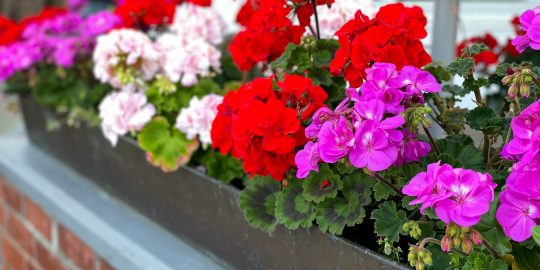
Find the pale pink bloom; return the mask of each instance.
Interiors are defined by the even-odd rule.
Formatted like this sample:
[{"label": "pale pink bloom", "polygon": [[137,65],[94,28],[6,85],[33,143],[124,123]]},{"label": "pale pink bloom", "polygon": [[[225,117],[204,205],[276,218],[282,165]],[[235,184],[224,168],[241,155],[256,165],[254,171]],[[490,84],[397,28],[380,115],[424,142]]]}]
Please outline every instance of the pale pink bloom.
[{"label": "pale pink bloom", "polygon": [[205,77],[210,75],[211,70],[220,72],[220,62],[221,52],[216,48],[201,38],[184,39],[176,34],[164,34],[158,40],[156,45],[161,55],[161,69],[165,76],[173,82],[178,82],[187,87],[195,85],[198,81],[198,76]]},{"label": "pale pink bloom", "polygon": [[123,90],[118,92],[113,92],[107,95],[102,101],[99,106],[99,114],[101,121],[101,128],[104,135],[111,143],[114,147],[116,144],[119,136],[125,135],[129,132],[139,131],[143,128],[145,124],[149,122],[156,113],[155,107],[151,104],[147,103],[147,97],[142,93]]},{"label": "pale pink bloom", "polygon": [[210,94],[200,99],[198,97],[194,97],[191,99],[188,107],[181,110],[177,118],[176,124],[176,128],[185,133],[187,138],[191,140],[198,136],[200,141],[204,145],[210,145],[212,142],[210,133],[213,121],[217,114],[217,107],[222,103],[223,97],[215,94]]},{"label": "pale pink bloom", "polygon": [[[361,10],[363,14],[373,18],[377,10],[372,1],[370,0],[336,0],[329,9],[326,5],[321,5],[317,6],[317,9],[319,21],[319,25],[321,38],[332,38],[337,30],[342,27],[345,23],[354,17],[356,11]],[[312,25],[315,25],[314,16],[312,16]],[[311,33],[308,29],[305,33]]]},{"label": "pale pink bloom", "polygon": [[108,83],[117,88],[124,87],[117,73],[119,69],[128,69],[136,73],[132,75],[137,79],[141,79],[145,81],[151,80],[159,69],[159,60],[160,56],[149,37],[143,33],[132,29],[121,29],[114,30],[105,35],[101,36],[97,39],[97,44],[93,54],[94,63],[94,74],[102,83]]},{"label": "pale pink bloom", "polygon": [[196,38],[197,39],[201,38],[209,43],[213,45],[218,45],[223,41],[226,25],[220,13],[209,7],[204,7],[188,3],[184,3],[178,6],[176,10],[175,17],[171,26],[172,32],[186,39]]}]

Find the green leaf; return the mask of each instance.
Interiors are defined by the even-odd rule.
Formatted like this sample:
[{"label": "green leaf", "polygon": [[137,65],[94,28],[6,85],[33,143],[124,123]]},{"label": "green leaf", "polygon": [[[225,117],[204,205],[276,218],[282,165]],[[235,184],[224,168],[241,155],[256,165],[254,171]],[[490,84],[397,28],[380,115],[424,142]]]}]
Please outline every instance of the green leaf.
[{"label": "green leaf", "polygon": [[370,218],[375,220],[375,233],[379,236],[383,237],[387,237],[390,242],[395,242],[399,241],[399,234],[403,232],[402,229],[403,224],[407,222],[406,212],[402,210],[397,210],[395,201],[386,201],[379,205],[378,208],[373,211]]},{"label": "green leaf", "polygon": [[275,212],[278,222],[284,225],[290,230],[294,230],[300,227],[304,228],[308,228],[312,226],[316,215],[315,206],[304,198],[301,180],[295,179],[289,181],[287,186],[277,195],[276,204],[276,210]]},{"label": "green leaf", "polygon": [[185,164],[189,160],[191,153],[196,147],[197,145],[196,141],[191,141],[186,138],[185,135],[169,124],[168,120],[163,117],[155,117],[152,121],[145,125],[138,136],[138,141],[141,148],[147,152],[149,161],[155,166],[161,167],[162,171],[175,171],[182,163]]},{"label": "green leaf", "polygon": [[466,258],[465,264],[463,266],[462,270],[504,270],[508,269],[508,265],[500,259],[495,259],[490,255],[479,251],[475,251],[470,253]]},{"label": "green leaf", "polygon": [[486,78],[480,78],[476,79],[472,76],[468,77],[464,80],[463,85],[464,89],[468,90],[469,91],[473,91],[480,88],[488,85],[489,84],[489,80]]},{"label": "green leaf", "polygon": [[266,232],[270,232],[274,231],[278,223],[278,222],[275,216],[276,198],[280,190],[281,185],[270,177],[256,177],[250,181],[254,182],[248,186],[243,190],[241,192],[238,200],[240,209],[244,214],[248,222],[252,227],[260,229]]},{"label": "green leaf", "polygon": [[294,67],[301,71],[307,70],[311,65],[310,57],[308,50],[304,46],[292,43],[289,43],[286,47],[285,52],[271,64],[273,68],[281,68],[288,72],[292,72]]},{"label": "green leaf", "polygon": [[240,179],[244,177],[245,173],[243,169],[241,161],[231,156],[227,155],[223,155],[217,151],[208,148],[205,152],[204,156],[201,157],[199,162],[205,166],[207,175],[225,182],[228,183],[235,179]]},{"label": "green leaf", "polygon": [[373,186],[374,196],[375,200],[378,201],[384,200],[388,198],[393,192],[394,191],[384,184],[378,182]]},{"label": "green leaf", "polygon": [[467,90],[460,86],[456,85],[443,85],[442,90],[443,91],[448,92],[454,95],[463,97],[464,96],[469,93],[470,93],[470,90]]},{"label": "green leaf", "polygon": [[452,108],[447,110],[446,110],[441,114],[441,118],[445,125],[449,128],[455,133],[457,133],[461,132],[464,128],[465,122],[465,118],[468,113],[468,109]]},{"label": "green leaf", "polygon": [[519,270],[536,270],[540,269],[540,253],[536,250],[532,250],[528,248],[522,246],[518,244],[514,244],[512,253],[514,257],[515,262],[519,268]]},{"label": "green leaf", "polygon": [[325,68],[313,68],[308,70],[308,77],[312,79],[314,84],[317,85],[321,85],[328,86],[332,84],[333,83],[332,76],[329,70]]},{"label": "green leaf", "polygon": [[328,67],[330,63],[333,59],[335,53],[340,46],[337,40],[333,39],[323,39],[316,41],[315,46],[312,53],[313,65],[316,67]]},{"label": "green leaf", "polygon": [[460,58],[453,62],[448,65],[448,71],[453,75],[459,75],[465,78],[469,76],[474,68],[474,62],[473,58]]},{"label": "green leaf", "polygon": [[501,118],[490,108],[486,106],[479,106],[472,110],[467,117],[467,122],[469,126],[473,129],[480,130],[491,133],[495,132],[501,128]]},{"label": "green leaf", "polygon": [[312,172],[308,178],[302,181],[303,185],[303,193],[304,197],[307,201],[311,201],[317,203],[322,201],[327,198],[332,198],[336,197],[337,193],[342,187],[343,183],[339,175],[335,174],[329,167],[328,164],[324,163],[319,166],[319,172]]},{"label": "green leaf", "polygon": [[440,270],[454,270],[449,254],[442,251],[439,245],[429,244],[427,248],[431,253],[432,261],[432,265],[427,267],[427,269]]},{"label": "green leaf", "polygon": [[479,232],[480,232],[484,240],[488,242],[498,253],[503,254],[508,253],[512,251],[512,246],[510,240],[506,236],[498,223],[496,219],[496,213],[498,202],[498,200],[494,200],[490,205],[490,208],[488,212],[482,216],[480,222],[473,227]]},{"label": "green leaf", "polygon": [[424,69],[432,74],[436,78],[438,82],[442,82],[451,80],[452,77],[448,70],[443,67],[443,66],[435,64],[431,63],[433,64],[428,64],[428,65],[424,67]]},{"label": "green leaf", "polygon": [[344,182],[343,193],[344,197],[340,197],[327,199],[317,205],[317,223],[322,231],[338,235],[342,233],[345,226],[353,226],[362,222],[365,215],[364,206],[371,203],[371,190],[370,188],[373,184],[372,180],[366,175],[361,173],[344,177]]},{"label": "green leaf", "polygon": [[532,233],[533,238],[537,244],[538,245],[540,245],[540,226],[535,226],[533,230],[533,235]]},{"label": "green leaf", "polygon": [[486,51],[489,49],[487,45],[480,43],[476,43],[464,48],[462,51],[461,55],[462,59],[464,57],[468,57],[476,55],[484,51]]},{"label": "green leaf", "polygon": [[482,154],[480,152],[477,148],[471,145],[461,143],[451,138],[447,138],[436,141],[442,153],[449,155],[444,157],[454,159],[460,162],[464,168],[480,170],[484,167]]}]

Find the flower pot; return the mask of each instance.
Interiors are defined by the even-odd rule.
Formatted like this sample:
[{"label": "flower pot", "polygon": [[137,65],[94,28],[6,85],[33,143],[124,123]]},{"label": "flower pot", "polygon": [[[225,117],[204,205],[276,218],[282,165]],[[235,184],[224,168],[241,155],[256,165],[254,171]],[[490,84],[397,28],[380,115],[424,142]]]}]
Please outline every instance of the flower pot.
[{"label": "flower pot", "polygon": [[103,137],[99,128],[81,127],[77,129],[64,126],[54,131],[47,131],[46,126],[47,120],[56,118],[57,114],[41,107],[29,96],[21,96],[21,105],[29,137],[31,142],[89,179],[179,237],[189,242],[209,255],[216,258],[232,268],[245,269],[407,269],[407,268],[363,247],[357,245],[345,239],[323,233],[316,228],[305,230],[289,231],[281,226],[271,235],[253,228],[246,221],[237,204],[239,189],[206,176],[193,168],[183,167],[173,173],[165,173],[147,163],[144,153],[132,138],[122,137],[115,148]]}]

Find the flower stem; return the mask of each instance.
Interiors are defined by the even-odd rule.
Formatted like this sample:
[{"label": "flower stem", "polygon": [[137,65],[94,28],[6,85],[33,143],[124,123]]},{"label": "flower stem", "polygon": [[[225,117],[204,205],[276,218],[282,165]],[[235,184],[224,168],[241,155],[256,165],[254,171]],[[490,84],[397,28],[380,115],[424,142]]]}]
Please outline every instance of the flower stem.
[{"label": "flower stem", "polygon": [[477,86],[474,90],[474,91],[476,102],[479,106],[484,106],[485,104],[481,96],[480,90]]},{"label": "flower stem", "polygon": [[536,86],[540,89],[540,80],[538,80],[533,74],[532,79],[533,81]]},{"label": "flower stem", "polygon": [[427,126],[423,123],[422,122],[422,126],[424,131],[428,137],[429,140],[433,148],[437,154],[438,155],[442,154],[441,153],[439,148],[431,134]]},{"label": "flower stem", "polygon": [[490,148],[491,148],[490,144],[490,140],[488,135],[486,134],[484,134],[483,151],[484,158],[487,168],[485,169],[489,169],[490,164]]},{"label": "flower stem", "polygon": [[316,0],[312,0],[311,2],[313,7],[315,19],[316,31],[317,35],[317,39],[320,40],[320,32],[318,16],[316,5]]},{"label": "flower stem", "polygon": [[[428,238],[425,238],[420,242],[418,246],[421,248],[425,248],[423,247],[428,243],[432,243],[440,246],[441,245],[441,241],[437,239],[430,237],[426,237]],[[462,251],[455,248],[453,248],[450,250],[461,255],[462,256],[467,256],[467,254]]]},{"label": "flower stem", "polygon": [[489,252],[494,258],[498,258],[500,259],[501,257],[495,250],[488,242],[484,240],[483,242],[482,240],[482,244]]},{"label": "flower stem", "polygon": [[375,173],[374,176],[380,181],[395,192],[398,196],[403,197],[405,197],[404,196],[399,188],[387,180],[377,173]]}]

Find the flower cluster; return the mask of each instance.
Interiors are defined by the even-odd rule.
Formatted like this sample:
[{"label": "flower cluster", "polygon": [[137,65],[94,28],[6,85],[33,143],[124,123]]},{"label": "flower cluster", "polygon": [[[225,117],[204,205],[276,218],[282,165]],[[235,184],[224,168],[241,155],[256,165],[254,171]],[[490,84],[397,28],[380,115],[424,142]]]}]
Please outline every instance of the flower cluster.
[{"label": "flower cluster", "polygon": [[382,6],[373,20],[359,11],[355,14],[355,18],[349,21],[339,29],[336,33],[341,47],[336,53],[330,65],[331,72],[336,76],[342,74],[352,87],[359,87],[365,78],[365,70],[374,62],[384,62],[393,63],[400,69],[404,66],[409,65],[417,67],[421,67],[431,62],[431,58],[424,48],[420,40],[428,35],[425,30],[426,20],[421,7],[406,7],[400,3]]},{"label": "flower cluster", "polygon": [[117,88],[120,88],[127,85],[133,86],[141,84],[135,81],[139,79],[146,80],[151,80],[159,69],[160,54],[148,36],[139,31],[130,29],[118,29],[101,36],[97,40],[97,44],[93,55],[94,63],[94,76],[102,82],[108,83]]},{"label": "flower cluster", "polygon": [[435,210],[436,215],[446,224],[454,223],[463,227],[469,227],[474,225],[480,221],[481,216],[489,211],[490,202],[494,200],[494,189],[497,185],[493,182],[490,174],[484,174],[470,170],[458,168],[454,168],[447,164],[441,164],[439,162],[428,165],[426,172],[422,172],[413,177],[409,183],[403,187],[402,192],[407,195],[416,197],[409,205],[422,204],[420,210],[423,214],[425,209],[431,207]]},{"label": "flower cluster", "polygon": [[156,112],[155,108],[152,104],[148,104],[146,96],[142,93],[134,92],[128,90],[124,90],[119,92],[112,92],[103,99],[99,106],[99,114],[101,121],[101,128],[104,135],[111,143],[114,147],[116,144],[119,136],[125,135],[130,132],[138,131],[142,129],[146,123],[150,121]]},{"label": "flower cluster", "polygon": [[512,40],[512,43],[515,47],[520,53],[524,51],[528,46],[535,50],[540,50],[540,6],[538,6],[533,9],[526,11],[520,15],[519,20],[523,33]]},{"label": "flower cluster", "polygon": [[[355,12],[360,9],[364,15],[365,14],[371,18],[375,15],[376,9],[372,0],[338,0],[329,8],[326,6],[317,6],[320,34],[321,38],[333,38],[337,30],[348,21],[354,18]],[[315,25],[313,16],[311,25]]]},{"label": "flower cluster", "polygon": [[254,8],[252,1],[247,1],[239,14],[238,20],[245,28],[236,35],[229,46],[229,50],[236,65],[242,70],[250,70],[257,62],[269,62],[274,60],[284,52],[285,48],[288,43],[300,43],[301,37],[306,29],[302,26],[294,25],[290,18],[288,17],[291,12],[291,8],[287,6],[285,0],[261,0],[258,7]]},{"label": "flower cluster", "polygon": [[20,35],[21,30],[19,25],[15,22],[3,16],[0,16],[0,46],[3,46],[8,45],[18,40]]},{"label": "flower cluster", "polygon": [[318,171],[318,162],[334,163],[347,156],[351,164],[358,168],[366,168],[371,171],[382,171],[394,164],[396,165],[418,160],[429,153],[430,147],[428,143],[416,140],[414,131],[402,128],[406,120],[399,114],[409,107],[423,104],[423,92],[440,92],[441,87],[433,76],[427,72],[411,66],[405,66],[399,73],[394,64],[386,63],[375,63],[372,68],[367,69],[366,81],[360,88],[360,94],[353,87],[347,91],[347,96],[334,111],[324,107],[315,112],[311,125],[306,128],[306,136],[314,141],[307,142],[303,150],[299,151],[295,158],[298,169],[296,177],[305,178],[311,170]]},{"label": "flower cluster", "polygon": [[206,76],[210,75],[210,70],[220,71],[220,63],[221,53],[215,46],[222,42],[225,24],[220,14],[211,8],[198,6],[186,3],[177,8],[176,16],[171,28],[171,33],[167,33],[163,35],[157,40],[156,45],[161,55],[161,61],[162,73],[170,80],[175,83],[179,81],[185,86],[192,86],[198,82],[197,76]]},{"label": "flower cluster", "polygon": [[157,26],[165,24],[171,24],[173,20],[175,13],[177,2],[176,0],[122,0],[117,6],[114,12],[122,19],[124,26],[132,28],[136,28],[144,30],[151,26]]},{"label": "flower cluster", "polygon": [[512,119],[511,126],[514,138],[507,143],[503,148],[502,153],[502,157],[510,160],[516,162],[514,165],[506,183],[506,189],[500,195],[501,204],[497,212],[497,219],[507,236],[516,241],[523,241],[531,237],[533,227],[537,225],[537,221],[540,217],[540,156],[539,152],[540,146],[540,101],[536,101],[520,113],[519,115]]},{"label": "flower cluster", "polygon": [[200,99],[197,97],[193,97],[190,101],[188,107],[181,110],[176,121],[176,128],[185,133],[187,138],[192,141],[197,135],[203,146],[210,145],[212,144],[210,133],[211,128],[218,111],[217,107],[222,103],[223,97],[213,94],[209,94]]},{"label": "flower cluster", "polygon": [[107,32],[120,24],[119,18],[107,11],[99,12],[82,19],[80,13],[72,12],[66,12],[62,10],[53,10],[49,12],[43,11],[40,15],[31,17],[24,20],[20,27],[23,29],[21,33],[18,41],[5,46],[0,47],[0,80],[5,80],[17,72],[28,68],[41,61],[51,62],[60,67],[68,68],[74,65],[76,57],[80,55],[89,55],[92,51],[95,44],[95,40],[97,36]]},{"label": "flower cluster", "polygon": [[308,119],[314,111],[323,106],[328,94],[321,87],[313,85],[311,79],[296,75],[286,75],[285,80],[277,82],[278,89],[273,88],[274,78],[259,78],[241,87],[236,91],[229,92],[224,98],[223,102],[218,108],[218,114],[212,125],[211,136],[214,148],[218,148],[224,154],[230,153],[243,161],[244,170],[251,175],[270,175],[277,180],[282,180],[289,169],[295,165],[294,160],[295,148],[305,144],[306,140],[300,119]]}]

